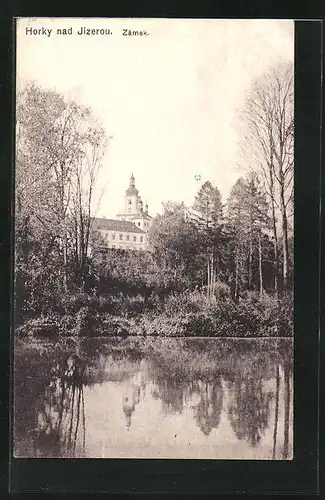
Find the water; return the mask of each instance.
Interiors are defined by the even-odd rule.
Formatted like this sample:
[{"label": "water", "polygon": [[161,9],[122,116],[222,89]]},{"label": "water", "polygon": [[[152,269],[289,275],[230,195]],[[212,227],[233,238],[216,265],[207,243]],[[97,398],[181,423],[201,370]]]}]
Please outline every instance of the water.
[{"label": "water", "polygon": [[288,339],[251,340],[227,339],[152,339],[113,339],[108,342],[96,339],[68,343],[64,346],[41,343],[33,346],[20,346],[16,348],[15,363],[14,414],[14,456],[20,457],[169,458],[240,459],[291,459],[293,446],[292,341]]}]

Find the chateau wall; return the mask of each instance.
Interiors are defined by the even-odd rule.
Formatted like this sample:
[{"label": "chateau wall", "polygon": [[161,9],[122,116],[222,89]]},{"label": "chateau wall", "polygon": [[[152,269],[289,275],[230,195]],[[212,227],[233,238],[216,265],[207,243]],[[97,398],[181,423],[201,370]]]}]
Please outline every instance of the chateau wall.
[{"label": "chateau wall", "polygon": [[106,243],[108,248],[117,248],[127,250],[145,250],[147,247],[147,235],[138,233],[121,231],[115,231],[111,230],[101,229],[100,233]]}]

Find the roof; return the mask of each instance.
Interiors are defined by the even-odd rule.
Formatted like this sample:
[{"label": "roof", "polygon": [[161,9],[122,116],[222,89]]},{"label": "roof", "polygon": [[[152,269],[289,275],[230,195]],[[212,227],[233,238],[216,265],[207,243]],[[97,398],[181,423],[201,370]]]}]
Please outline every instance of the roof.
[{"label": "roof", "polygon": [[134,220],[141,219],[151,220],[153,218],[149,215],[144,212],[141,214],[125,214],[129,216],[130,220]]},{"label": "roof", "polygon": [[136,187],[131,185],[126,191],[126,195],[138,195],[138,190],[135,188]]},{"label": "roof", "polygon": [[129,221],[130,220],[136,220],[140,219],[151,220],[152,218],[153,217],[144,212],[136,214],[125,213],[125,212],[123,213],[119,213],[118,212],[117,217],[127,217]]},{"label": "roof", "polygon": [[120,231],[136,233],[147,234],[143,230],[137,227],[134,223],[127,221],[122,221],[113,219],[99,218],[92,218],[92,228],[96,230],[105,229],[105,230]]}]

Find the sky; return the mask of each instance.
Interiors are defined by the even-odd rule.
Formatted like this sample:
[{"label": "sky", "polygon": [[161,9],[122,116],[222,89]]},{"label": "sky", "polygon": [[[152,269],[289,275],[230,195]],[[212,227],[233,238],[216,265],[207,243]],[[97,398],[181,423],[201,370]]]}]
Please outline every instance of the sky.
[{"label": "sky", "polygon": [[[150,215],[162,212],[162,201],[183,201],[190,206],[202,182],[209,180],[219,188],[223,201],[227,199],[232,186],[243,172],[239,152],[240,137],[236,124],[252,84],[269,69],[282,62],[294,62],[294,22],[289,20],[207,20],[63,18],[22,18],[17,21],[17,86],[31,80],[45,88],[55,90],[67,98],[90,107],[101,122],[110,140],[100,173],[95,194],[93,215],[112,218],[123,209],[125,192],[132,172],[143,201],[148,202]],[[96,35],[78,34],[81,28],[112,30],[110,35]],[[124,36],[122,31],[130,29],[149,33],[142,36]],[[50,30],[37,35],[26,33],[26,28]],[[55,30],[72,28],[72,34],[61,35]]]}]

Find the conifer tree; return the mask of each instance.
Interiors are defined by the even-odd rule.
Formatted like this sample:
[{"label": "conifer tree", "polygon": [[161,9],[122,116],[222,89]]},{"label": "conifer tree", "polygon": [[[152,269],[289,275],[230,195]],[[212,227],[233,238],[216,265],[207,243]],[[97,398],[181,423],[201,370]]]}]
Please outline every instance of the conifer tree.
[{"label": "conifer tree", "polygon": [[222,205],[220,192],[218,188],[213,186],[210,181],[206,181],[199,190],[192,207],[194,211],[194,219],[196,220],[197,224],[206,228],[215,228],[221,224],[222,218]]}]

